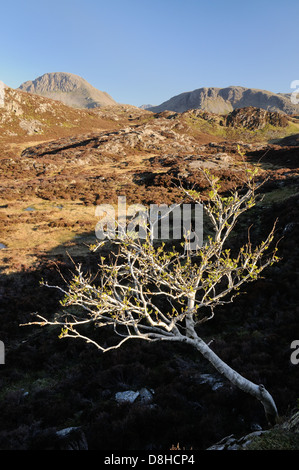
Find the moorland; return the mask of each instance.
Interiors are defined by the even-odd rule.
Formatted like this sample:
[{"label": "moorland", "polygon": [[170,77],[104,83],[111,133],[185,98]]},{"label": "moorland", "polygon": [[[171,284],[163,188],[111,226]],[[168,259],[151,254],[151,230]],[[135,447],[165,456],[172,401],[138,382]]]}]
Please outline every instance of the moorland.
[{"label": "moorland", "polygon": [[[246,168],[258,169],[258,179],[265,180],[258,204],[243,218],[232,244],[245,241],[250,227],[252,241],[262,240],[277,219],[275,236],[279,242],[280,262],[267,270],[262,278],[248,286],[232,305],[219,307],[216,317],[204,327],[203,336],[212,341],[215,352],[242,374],[256,383],[264,383],[275,398],[282,420],[288,418],[297,409],[299,380],[298,367],[290,362],[291,342],[299,338],[298,269],[299,253],[298,246],[299,116],[246,107],[223,115],[192,109],[180,113],[173,111],[154,112],[128,105],[118,104],[90,109],[76,109],[48,98],[7,88],[5,106],[0,109],[0,166],[1,176],[0,227],[1,259],[0,310],[1,317],[0,338],[5,343],[5,364],[1,365],[0,384],[0,449],[83,449],[169,449],[173,446],[204,450],[227,435],[241,436],[267,427],[261,405],[220,378],[203,359],[183,345],[128,343],[122,348],[103,355],[90,344],[59,339],[59,331],[20,325],[32,320],[31,314],[52,315],[59,309],[60,293],[40,286],[42,278],[56,285],[68,279],[75,263],[82,263],[87,271],[97,272],[98,254],[90,251],[89,245],[95,242],[96,206],[103,203],[116,204],[118,196],[126,195],[128,203],[155,204],[179,202],[182,196],[178,181],[188,188],[195,187],[206,198],[209,190],[201,170],[207,168],[219,178],[222,193],[226,193],[240,186]],[[138,399],[132,403],[117,403],[115,393],[128,390],[139,391],[145,389],[153,394],[150,403]],[[73,429],[71,437],[63,429]]]}]

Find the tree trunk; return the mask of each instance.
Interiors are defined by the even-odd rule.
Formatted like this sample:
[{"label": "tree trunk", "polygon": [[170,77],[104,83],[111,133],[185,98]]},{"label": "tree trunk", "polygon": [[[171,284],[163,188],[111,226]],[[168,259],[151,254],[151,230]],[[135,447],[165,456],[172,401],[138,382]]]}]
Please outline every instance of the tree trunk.
[{"label": "tree trunk", "polygon": [[186,325],[186,336],[189,338],[194,339],[198,336],[197,335],[195,331],[194,312],[195,304],[195,291],[192,296],[188,298],[188,312],[185,319]]},{"label": "tree trunk", "polygon": [[257,385],[242,376],[219,358],[202,339],[198,337],[194,339],[188,338],[187,342],[195,347],[217,370],[221,375],[226,377],[229,381],[243,391],[257,398],[263,405],[267,421],[269,425],[273,425],[277,422],[278,414],[275,403],[272,397],[262,384]]}]

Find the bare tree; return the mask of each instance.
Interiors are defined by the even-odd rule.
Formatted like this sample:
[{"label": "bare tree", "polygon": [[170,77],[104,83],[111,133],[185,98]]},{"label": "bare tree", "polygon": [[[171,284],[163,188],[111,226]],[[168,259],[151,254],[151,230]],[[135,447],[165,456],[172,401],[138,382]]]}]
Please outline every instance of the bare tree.
[{"label": "bare tree", "polygon": [[[163,243],[153,244],[150,231],[145,239],[141,239],[128,233],[113,242],[119,247],[112,264],[101,256],[98,276],[95,280],[90,274],[84,274],[81,265],[76,266],[72,280],[65,289],[59,286],[45,286],[58,288],[65,296],[61,302],[64,307],[75,307],[76,311],[60,313],[57,319],[51,320],[38,315],[38,320],[29,324],[61,326],[61,338],[80,338],[94,345],[103,352],[119,347],[130,339],[142,339],[148,341],[172,341],[181,342],[192,346],[197,350],[225,377],[233,384],[256,398],[262,403],[268,422],[273,424],[277,418],[277,409],[273,398],[263,385],[257,385],[246,379],[218,357],[200,335],[200,326],[214,317],[215,307],[231,302],[244,284],[256,280],[264,269],[278,260],[276,246],[270,253],[270,245],[273,239],[275,225],[265,240],[253,248],[250,240],[233,255],[225,245],[240,215],[256,204],[256,192],[260,185],[254,182],[254,176],[250,176],[242,192],[235,191],[228,197],[221,196],[217,179],[206,172],[211,188],[208,201],[204,203],[204,210],[212,224],[214,234],[195,250],[186,250],[181,246],[167,251]],[[117,343],[109,346],[101,344],[82,332],[81,327],[91,324],[96,327],[112,327],[119,339]],[[185,190],[185,194],[195,204],[202,203],[199,193]],[[98,250],[107,242],[102,240],[93,250]]]}]

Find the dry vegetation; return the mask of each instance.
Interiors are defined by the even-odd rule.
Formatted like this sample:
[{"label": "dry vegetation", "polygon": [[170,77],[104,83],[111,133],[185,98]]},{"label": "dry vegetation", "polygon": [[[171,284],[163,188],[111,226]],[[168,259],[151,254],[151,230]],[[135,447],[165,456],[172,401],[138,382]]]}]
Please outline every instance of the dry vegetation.
[{"label": "dry vegetation", "polygon": [[[265,198],[241,225],[237,241],[247,236],[247,226],[252,225],[252,239],[262,237],[278,215],[277,237],[284,237],[280,244],[282,263],[254,286],[228,310],[220,309],[217,322],[207,328],[205,336],[214,340],[216,349],[223,359],[258,383],[264,383],[276,398],[280,412],[288,413],[298,398],[298,372],[289,362],[289,344],[298,337],[298,234],[298,181],[299,171],[298,148],[267,143],[269,139],[287,136],[299,131],[296,120],[281,128],[266,127],[252,131],[220,125],[213,116],[199,117],[196,112],[155,114],[129,106],[102,108],[92,111],[75,110],[47,99],[11,91],[12,110],[0,111],[0,171],[1,179],[0,222],[0,241],[5,247],[0,252],[2,278],[0,289],[2,319],[0,337],[7,346],[6,366],[2,366],[0,410],[3,424],[0,433],[0,448],[61,448],[64,444],[57,442],[55,431],[70,426],[82,427],[90,449],[109,448],[169,448],[178,442],[187,448],[205,448],[232,432],[243,434],[257,423],[264,424],[261,410],[227,385],[212,393],[209,384],[200,384],[198,371],[210,373],[202,361],[183,347],[171,348],[165,357],[163,347],[133,344],[108,356],[100,356],[92,348],[59,341],[56,334],[22,328],[18,325],[27,321],[33,311],[56,313],[59,296],[38,287],[41,278],[61,282],[57,268],[67,277],[72,266],[68,252],[75,261],[83,261],[86,269],[97,271],[97,259],[86,246],[95,240],[95,206],[104,202],[116,204],[118,195],[126,195],[128,203],[171,203],[180,199],[181,194],[176,185],[180,181],[189,188],[195,184],[205,198],[207,187],[199,169],[208,168],[219,176],[223,191],[240,186],[245,163],[258,168],[260,177],[270,177],[264,188]],[[151,408],[141,404],[116,406],[113,396],[116,391],[139,388],[147,385],[155,390],[155,406]],[[19,125],[22,120],[39,122],[33,134]]]}]

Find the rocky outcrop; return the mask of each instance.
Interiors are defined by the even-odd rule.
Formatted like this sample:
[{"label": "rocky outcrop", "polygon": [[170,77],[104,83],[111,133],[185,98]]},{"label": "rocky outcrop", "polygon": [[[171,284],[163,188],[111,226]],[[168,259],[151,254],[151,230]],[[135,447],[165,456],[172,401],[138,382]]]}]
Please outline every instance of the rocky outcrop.
[{"label": "rocky outcrop", "polygon": [[149,389],[144,387],[138,391],[128,390],[121,392],[117,392],[115,395],[115,399],[119,404],[126,403],[131,403],[131,404],[136,402],[145,404],[149,404],[153,401],[153,397],[154,393],[153,390],[149,390]]},{"label": "rocky outcrop", "polygon": [[248,434],[241,437],[237,437],[232,434],[222,439],[214,445],[210,446],[207,450],[214,450],[218,451],[229,450],[297,450],[299,441],[299,412],[295,412],[291,417],[287,418],[280,424],[275,425],[272,429],[262,430],[259,425],[256,425],[256,430]]},{"label": "rocky outcrop", "polygon": [[138,152],[158,152],[184,154],[198,152],[200,147],[195,140],[188,136],[179,134],[169,126],[160,123],[156,125],[147,124],[143,126],[133,127],[127,127],[111,132],[104,132],[65,138],[55,141],[43,143],[38,146],[26,149],[22,153],[22,157],[39,156],[43,156],[47,154],[53,154],[58,152],[71,150],[73,156],[74,154],[74,149],[84,151],[88,148],[92,149],[93,155],[105,154],[109,154],[114,157],[121,156]]},{"label": "rocky outcrop", "polygon": [[[189,110],[181,114],[192,119],[199,118],[211,124],[223,127],[235,128],[243,128],[249,130],[259,130],[264,128],[268,124],[277,128],[285,128],[292,122],[291,118],[285,114],[250,106],[248,107],[235,109],[227,114],[218,114],[196,109]],[[176,117],[177,113],[165,111],[158,114],[160,116],[166,113],[171,115],[168,119]]]},{"label": "rocky outcrop", "polygon": [[266,431],[258,430],[240,438],[235,437],[233,434],[224,438],[217,443],[206,449],[209,450],[220,451],[223,450],[246,450],[251,442],[253,438],[261,436],[264,432],[268,432]]},{"label": "rocky outcrop", "polygon": [[40,121],[36,120],[20,120],[19,125],[23,130],[25,130],[28,135],[32,135],[37,134],[42,132],[42,129],[43,125]]},{"label": "rocky outcrop", "polygon": [[234,110],[227,116],[226,121],[226,125],[230,127],[243,127],[247,129],[253,130],[258,129],[262,129],[268,124],[277,127],[286,127],[289,123],[288,118],[283,114],[276,112],[270,112],[261,108],[247,107]]}]

